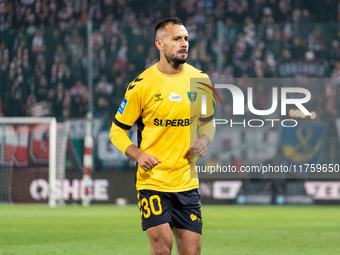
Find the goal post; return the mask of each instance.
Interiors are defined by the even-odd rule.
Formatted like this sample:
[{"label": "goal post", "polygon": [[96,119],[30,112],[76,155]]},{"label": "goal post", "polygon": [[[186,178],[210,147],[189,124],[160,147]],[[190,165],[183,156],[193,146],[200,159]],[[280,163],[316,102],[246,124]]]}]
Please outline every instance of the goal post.
[{"label": "goal post", "polygon": [[50,135],[49,140],[49,205],[52,207],[56,207],[56,180],[57,176],[56,165],[57,149],[56,151],[57,141],[57,133],[56,122],[56,118],[51,118],[49,123],[50,123],[49,131]]},{"label": "goal post", "polygon": [[[0,119],[0,169],[2,165],[16,165],[18,169],[23,169],[28,163],[18,162],[18,157],[25,157],[19,154],[23,151],[18,148],[26,144],[26,147],[30,145],[35,146],[32,136],[30,139],[30,128],[23,128],[23,127],[32,125],[41,126],[38,130],[39,132],[43,133],[48,131],[48,156],[48,178],[49,185],[48,194],[48,200],[49,206],[53,207],[64,204],[62,197],[62,183],[65,176],[65,166],[67,141],[69,130],[69,122],[57,123],[56,118],[54,117],[4,117]],[[27,148],[25,153],[28,154]]]}]

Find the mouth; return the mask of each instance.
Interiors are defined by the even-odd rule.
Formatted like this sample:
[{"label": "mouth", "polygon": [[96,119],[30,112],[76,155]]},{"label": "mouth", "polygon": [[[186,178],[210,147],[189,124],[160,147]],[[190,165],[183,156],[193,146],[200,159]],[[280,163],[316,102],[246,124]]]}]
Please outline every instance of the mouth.
[{"label": "mouth", "polygon": [[185,51],[179,51],[178,53],[181,55],[186,55],[187,53],[186,49]]}]

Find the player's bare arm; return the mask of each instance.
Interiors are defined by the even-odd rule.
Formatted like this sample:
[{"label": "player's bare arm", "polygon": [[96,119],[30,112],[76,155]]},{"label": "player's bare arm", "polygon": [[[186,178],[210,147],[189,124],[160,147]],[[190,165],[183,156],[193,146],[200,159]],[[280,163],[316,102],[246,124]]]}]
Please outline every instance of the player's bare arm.
[{"label": "player's bare arm", "polygon": [[128,157],[138,162],[138,164],[144,171],[150,170],[160,163],[162,162],[162,161],[154,156],[144,152],[140,149],[134,145],[132,144],[127,148],[125,152]]},{"label": "player's bare arm", "polygon": [[200,136],[199,139],[198,139],[192,143],[189,147],[197,156],[202,158],[203,157],[207,154],[207,146],[209,145],[210,141],[210,139],[208,135],[204,134]]}]

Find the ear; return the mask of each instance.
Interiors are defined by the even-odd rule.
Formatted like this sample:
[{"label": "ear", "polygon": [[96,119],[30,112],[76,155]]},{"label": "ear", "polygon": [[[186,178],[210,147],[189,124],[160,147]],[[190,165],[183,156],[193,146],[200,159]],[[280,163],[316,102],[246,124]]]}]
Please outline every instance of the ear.
[{"label": "ear", "polygon": [[163,51],[164,47],[163,48],[163,43],[160,39],[156,39],[155,42],[155,44],[158,50]]}]

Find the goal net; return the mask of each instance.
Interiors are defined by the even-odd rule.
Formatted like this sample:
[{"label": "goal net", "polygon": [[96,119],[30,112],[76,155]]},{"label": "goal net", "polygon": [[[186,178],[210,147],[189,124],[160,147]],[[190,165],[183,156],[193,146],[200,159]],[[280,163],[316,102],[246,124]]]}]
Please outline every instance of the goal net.
[{"label": "goal net", "polygon": [[[25,118],[13,117],[11,118],[0,118],[0,203],[48,202],[51,207],[53,207],[64,204],[62,193],[62,184],[65,177],[65,170],[66,152],[69,129],[69,123],[57,123],[55,118],[35,118],[29,117]],[[33,187],[40,183],[45,185],[39,185],[39,193]]]}]

